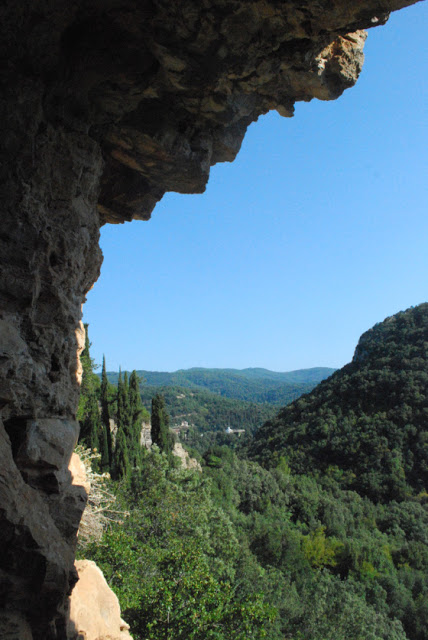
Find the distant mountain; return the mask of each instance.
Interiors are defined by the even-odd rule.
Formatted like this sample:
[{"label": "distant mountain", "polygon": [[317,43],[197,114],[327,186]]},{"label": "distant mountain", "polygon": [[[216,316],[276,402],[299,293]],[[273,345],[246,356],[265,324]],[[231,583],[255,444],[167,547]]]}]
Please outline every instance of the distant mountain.
[{"label": "distant mountain", "polygon": [[249,450],[249,456],[268,466],[275,466],[283,456],[293,472],[329,476],[345,488],[354,489],[376,501],[404,499],[415,492],[424,492],[428,487],[428,303],[391,316],[362,335],[351,363],[336,372],[312,391],[281,410],[276,418],[268,422],[257,432]]},{"label": "distant mountain", "polygon": [[[137,371],[138,375],[144,379],[146,385],[156,387],[165,387],[176,386],[207,391],[226,397],[251,402],[284,405],[301,395],[308,392],[318,383],[332,374],[336,369],[319,367],[288,372],[274,372],[263,368],[229,369],[194,368],[172,372],[155,372],[143,370]],[[111,383],[117,384],[118,372],[108,372],[108,377]]]}]

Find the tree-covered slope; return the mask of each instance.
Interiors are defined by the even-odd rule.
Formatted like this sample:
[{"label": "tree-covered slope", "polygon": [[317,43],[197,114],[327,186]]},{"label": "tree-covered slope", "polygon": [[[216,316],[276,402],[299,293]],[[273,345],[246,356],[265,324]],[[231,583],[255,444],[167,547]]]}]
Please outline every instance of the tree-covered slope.
[{"label": "tree-covered slope", "polygon": [[[107,387],[107,410],[122,426],[130,465],[118,467],[118,437],[113,452],[115,482],[104,479],[117,498],[118,521],[111,522],[103,537],[86,548],[85,554],[98,562],[118,596],[134,640],[208,640],[425,640],[428,636],[428,494],[424,490],[426,475],[426,439],[426,338],[428,304],[387,319],[362,336],[352,363],[262,427],[249,452],[260,461],[244,459],[246,447],[235,448],[242,438],[224,444],[216,431],[212,440],[205,432],[201,461],[202,471],[180,469],[177,459],[163,447],[135,451],[135,409],[140,424],[144,409],[137,403],[136,375],[123,376],[118,389]],[[180,411],[207,417],[211,409],[224,418],[245,403],[196,389],[167,387],[166,391],[179,402],[174,420],[180,420]],[[103,394],[92,371],[88,342],[81,407],[84,427],[88,421],[91,447],[94,425],[101,429],[100,414],[93,425],[94,396],[103,404]]]},{"label": "tree-covered slope", "polygon": [[322,474],[333,477],[344,488],[351,488],[375,500],[404,499],[410,494],[424,491],[428,485],[428,303],[395,315],[376,325],[361,336],[352,362],[321,383],[311,392],[281,410],[278,416],[264,425],[257,433],[249,451],[249,456],[272,467],[281,456],[285,456],[293,472]]},{"label": "tree-covered slope", "polygon": [[211,392],[176,386],[166,387],[158,387],[142,385],[141,390],[141,396],[144,406],[149,409],[152,397],[159,391],[164,396],[167,410],[171,418],[171,426],[179,425],[184,420],[195,427],[198,432],[203,433],[209,431],[223,431],[230,427],[234,429],[245,429],[248,433],[252,434],[268,419],[275,415],[276,409],[269,405],[253,403],[220,396]]},{"label": "tree-covered slope", "polygon": [[[318,383],[333,373],[335,369],[318,367],[288,372],[275,372],[260,368],[251,368],[242,370],[230,369],[193,368],[174,372],[154,372],[141,370],[136,373],[145,380],[148,386],[177,386],[208,391],[227,397],[245,401],[283,405],[308,392]],[[108,375],[110,383],[117,384],[117,372],[109,372]]]}]

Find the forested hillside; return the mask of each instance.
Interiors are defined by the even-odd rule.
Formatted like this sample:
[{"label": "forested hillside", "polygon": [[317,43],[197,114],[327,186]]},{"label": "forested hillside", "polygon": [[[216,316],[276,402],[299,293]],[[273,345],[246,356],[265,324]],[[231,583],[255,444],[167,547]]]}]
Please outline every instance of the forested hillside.
[{"label": "forested hillside", "polygon": [[142,384],[140,389],[143,405],[149,410],[152,397],[158,392],[164,396],[167,410],[171,418],[171,426],[178,425],[185,419],[198,434],[210,432],[223,432],[229,427],[233,429],[244,429],[247,434],[252,434],[265,422],[276,415],[277,409],[270,405],[253,403],[220,396],[211,392],[182,387],[158,387]]},{"label": "forested hillside", "polygon": [[[106,529],[102,541],[94,541],[81,552],[99,563],[116,593],[135,640],[425,640],[428,636],[428,616],[427,369],[428,303],[386,319],[361,337],[352,362],[262,426],[251,443],[237,452],[226,445],[207,447],[199,458],[203,472],[183,470],[168,452],[169,443],[136,453],[126,475],[117,474],[109,489],[117,495],[117,510],[124,515]],[[120,392],[111,387],[110,409],[121,415],[121,405],[136,407],[130,384],[121,381]],[[85,381],[81,408],[95,407],[87,398],[102,397],[101,389],[91,389]],[[151,410],[161,407],[164,425],[169,424],[162,397],[158,394]],[[134,431],[123,423],[125,436],[135,453]],[[93,373],[84,379],[94,383]]]},{"label": "forested hillside", "polygon": [[[177,386],[212,392],[225,397],[251,402],[281,405],[287,404],[301,395],[309,391],[322,380],[332,374],[335,369],[320,367],[281,373],[259,368],[251,368],[242,370],[232,369],[218,369],[196,368],[181,370],[171,373],[140,370],[136,372],[145,382],[149,386]],[[110,383],[117,384],[118,372],[107,372]]]},{"label": "forested hillside", "polygon": [[302,473],[312,472],[332,477],[343,489],[352,488],[376,501],[403,500],[424,490],[428,485],[428,303],[391,316],[361,336],[351,363],[320,384],[316,389],[284,408],[275,419],[268,422],[259,430],[249,450],[250,457],[273,467],[280,456],[284,456],[293,472]]}]

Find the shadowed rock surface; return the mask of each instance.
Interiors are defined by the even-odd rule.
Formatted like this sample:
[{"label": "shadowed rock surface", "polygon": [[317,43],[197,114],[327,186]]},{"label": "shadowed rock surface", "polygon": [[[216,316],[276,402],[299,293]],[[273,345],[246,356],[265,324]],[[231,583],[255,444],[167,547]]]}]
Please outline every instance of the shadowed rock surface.
[{"label": "shadowed rock surface", "polygon": [[356,82],[363,60],[364,28],[385,23],[389,11],[413,4],[413,0],[307,1],[243,0],[85,0],[27,1],[5,0],[0,7],[0,140],[0,189],[2,208],[0,219],[0,383],[1,435],[0,530],[1,638],[65,638],[66,595],[76,581],[73,559],[79,509],[69,519],[66,495],[68,463],[77,437],[76,412],[80,371],[78,355],[82,348],[81,305],[99,273],[102,258],[98,243],[100,224],[149,218],[156,203],[167,190],[189,193],[203,192],[213,163],[234,160],[249,124],[271,109],[291,117],[295,100],[334,99]]}]

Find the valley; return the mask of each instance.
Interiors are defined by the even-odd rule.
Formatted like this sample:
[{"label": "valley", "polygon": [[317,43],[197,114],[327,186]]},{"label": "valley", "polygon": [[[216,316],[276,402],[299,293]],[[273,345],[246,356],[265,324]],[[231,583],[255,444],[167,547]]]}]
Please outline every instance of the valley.
[{"label": "valley", "polygon": [[[233,399],[189,386],[150,386],[142,383],[137,397],[137,372],[120,374],[117,388],[108,381],[105,370],[102,379],[110,413],[123,433],[126,466],[113,453],[112,486],[121,509],[128,514],[120,523],[108,526],[101,541],[90,542],[81,553],[98,563],[116,593],[135,640],[170,638],[261,640],[425,640],[428,633],[428,446],[428,304],[423,304],[385,319],[360,337],[352,362],[282,408]],[[171,453],[175,437],[169,428],[192,417],[201,427],[178,437],[200,464],[197,470],[185,469]],[[153,392],[152,425],[156,422],[156,446],[149,450],[136,446],[136,426],[148,418],[149,397]],[[225,433],[223,428],[232,421],[245,429],[245,437]],[[103,407],[101,387],[90,366],[86,372]],[[215,421],[218,435],[196,447],[194,443],[207,437]]]}]

